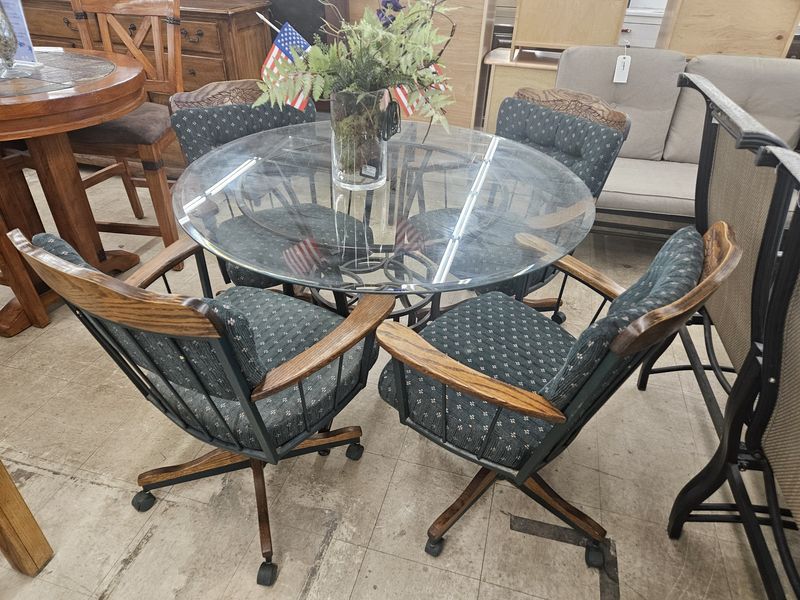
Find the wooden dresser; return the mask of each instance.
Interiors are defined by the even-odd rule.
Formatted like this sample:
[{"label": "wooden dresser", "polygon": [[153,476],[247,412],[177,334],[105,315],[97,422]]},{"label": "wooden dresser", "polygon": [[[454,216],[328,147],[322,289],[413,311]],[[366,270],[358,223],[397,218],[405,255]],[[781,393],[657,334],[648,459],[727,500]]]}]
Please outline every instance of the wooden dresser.
[{"label": "wooden dresser", "polygon": [[[216,81],[258,77],[262,63],[271,43],[267,28],[256,16],[256,11],[266,12],[269,0],[183,0],[181,4],[181,26],[184,86],[188,92],[210,82]],[[23,0],[23,6],[34,43],[38,45],[70,47],[81,47],[80,40],[69,0]],[[134,33],[137,22],[141,19],[119,20]],[[152,100],[166,102],[166,96]],[[99,32],[94,33],[99,42]]]}]

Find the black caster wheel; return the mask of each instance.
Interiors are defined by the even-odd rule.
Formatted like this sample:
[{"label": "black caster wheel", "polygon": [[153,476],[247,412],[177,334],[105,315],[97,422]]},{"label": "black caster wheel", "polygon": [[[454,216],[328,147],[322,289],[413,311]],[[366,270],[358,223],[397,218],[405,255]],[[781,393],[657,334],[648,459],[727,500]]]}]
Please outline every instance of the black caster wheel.
[{"label": "black caster wheel", "polygon": [[346,454],[347,458],[354,461],[358,461],[362,456],[364,451],[364,447],[359,443],[352,443],[347,447]]},{"label": "black caster wheel", "polygon": [[425,551],[426,553],[433,557],[438,557],[441,553],[443,549],[444,543],[444,538],[434,541],[430,539],[426,542]]},{"label": "black caster wheel", "polygon": [[566,320],[566,316],[562,311],[558,311],[553,314],[552,319],[555,323],[559,324],[563,324]]},{"label": "black caster wheel", "polygon": [[152,508],[156,500],[155,496],[148,491],[139,491],[133,498],[131,502],[132,506],[139,512],[145,512]]},{"label": "black caster wheel", "polygon": [[585,555],[585,559],[587,566],[598,569],[603,568],[605,561],[605,556],[602,547],[597,543],[591,543],[586,546]]},{"label": "black caster wheel", "polygon": [[278,573],[277,565],[266,561],[260,565],[257,576],[257,584],[264,586],[272,586],[277,578],[277,571]]},{"label": "black caster wheel", "polygon": [[330,453],[330,449],[326,449],[319,450],[318,453],[320,456],[328,456]]}]

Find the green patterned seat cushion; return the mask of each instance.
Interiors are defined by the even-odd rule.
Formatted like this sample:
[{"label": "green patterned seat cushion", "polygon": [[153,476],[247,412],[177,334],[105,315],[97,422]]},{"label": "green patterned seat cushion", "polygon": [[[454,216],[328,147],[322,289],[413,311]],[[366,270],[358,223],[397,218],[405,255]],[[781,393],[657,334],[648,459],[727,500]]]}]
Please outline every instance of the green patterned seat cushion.
[{"label": "green patterned seat cushion", "polygon": [[[139,368],[146,372],[167,403],[167,411],[195,429],[207,432],[222,440],[258,450],[260,446],[218,359],[210,345],[202,341],[177,338],[129,329],[103,319],[98,319]],[[231,343],[242,373],[251,389],[260,383],[266,373],[315,344],[342,322],[344,318],[323,308],[277,293],[246,287],[233,287],[206,302],[224,325],[227,338]],[[335,400],[352,392],[358,381],[363,341],[346,353],[342,361],[340,387],[335,387],[340,364],[337,360],[303,380],[308,423],[313,423],[333,411]],[[306,429],[298,386],[294,386],[258,402],[257,408],[276,445],[284,444]],[[32,239],[34,244],[74,264],[91,268],[66,242],[50,234],[39,234]],[[234,434],[233,439],[220,419],[217,410]],[[153,375],[159,370],[164,378]],[[374,363],[377,353],[369,358]],[[206,392],[214,403],[209,404]]]},{"label": "green patterned seat cushion", "polygon": [[[563,364],[575,341],[573,337],[549,318],[500,292],[492,292],[468,301],[445,313],[423,330],[422,336],[435,347],[456,360],[487,375],[530,391],[537,391],[553,378]],[[494,405],[447,388],[447,439],[456,446],[475,454],[479,451],[496,410]],[[503,408],[487,451],[487,458],[500,464],[515,465],[544,437],[552,425]],[[407,385],[411,420],[437,435],[443,436],[442,385],[420,373],[406,368]],[[379,384],[381,396],[396,409],[398,400],[392,361],[383,371]]]},{"label": "green patterned seat cushion", "polygon": [[[630,375],[633,363],[631,358],[618,357],[609,352],[610,343],[630,323],[651,310],[672,303],[690,291],[697,283],[703,267],[704,253],[702,237],[692,226],[677,232],[667,241],[642,277],[611,304],[607,316],[590,326],[576,339],[551,320],[504,294],[493,292],[465,302],[436,320],[421,332],[424,338],[442,352],[468,366],[507,383],[541,394],[562,411],[566,409],[604,359],[608,358],[608,375],[604,380],[609,386],[621,374]],[[443,411],[443,386],[418,372],[405,368],[411,420],[434,436],[444,436],[444,418],[447,414],[447,441],[472,454],[478,455],[497,410],[496,406],[450,389],[446,391],[447,410]],[[487,460],[516,470],[553,429],[551,424],[502,408],[484,456]],[[399,399],[391,361],[381,376],[379,388],[384,399],[397,409]],[[568,424],[582,426],[586,414],[574,414]],[[601,399],[604,389],[590,390],[594,398]]]}]

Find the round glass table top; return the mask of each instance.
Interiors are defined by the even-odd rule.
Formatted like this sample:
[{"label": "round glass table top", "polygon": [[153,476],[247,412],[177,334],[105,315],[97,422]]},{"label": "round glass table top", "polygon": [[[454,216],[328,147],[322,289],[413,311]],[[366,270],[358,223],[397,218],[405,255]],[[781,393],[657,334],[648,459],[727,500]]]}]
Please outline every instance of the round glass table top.
[{"label": "round glass table top", "polygon": [[[217,256],[252,271],[290,283],[337,291],[403,294],[421,294],[474,288],[496,284],[544,267],[572,251],[588,233],[594,221],[594,200],[585,184],[563,164],[524,144],[472,130],[451,127],[449,132],[423,123],[403,122],[402,130],[388,142],[388,180],[384,187],[370,191],[350,191],[331,183],[331,124],[324,121],[269,130],[244,137],[214,149],[188,166],[172,190],[177,220],[193,239]],[[534,249],[519,242],[524,237],[535,240]]]}]

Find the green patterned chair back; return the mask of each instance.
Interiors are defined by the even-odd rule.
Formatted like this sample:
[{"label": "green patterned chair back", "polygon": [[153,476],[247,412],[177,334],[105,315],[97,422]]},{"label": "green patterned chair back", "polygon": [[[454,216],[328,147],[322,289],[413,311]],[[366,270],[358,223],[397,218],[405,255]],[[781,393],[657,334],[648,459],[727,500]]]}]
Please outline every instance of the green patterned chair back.
[{"label": "green patterned chair back", "polygon": [[305,110],[301,112],[291,107],[272,106],[267,104],[256,107],[244,104],[230,104],[178,110],[171,117],[172,126],[176,133],[181,147],[188,162],[193,162],[217,147],[245,136],[268,130],[291,125],[311,122],[315,121],[316,113],[313,102],[309,102]]},{"label": "green patterned chair back", "polygon": [[753,295],[757,290],[754,284],[760,254],[774,255],[778,238],[777,232],[783,228],[787,209],[785,202],[772,203],[776,179],[775,170],[755,164],[754,155],[764,145],[786,146],[777,136],[765,128],[704,78],[694,74],[682,74],[678,85],[693,88],[703,95],[707,105],[696,191],[696,227],[703,233],[711,223],[721,220],[728,222],[736,233],[737,241],[743,252],[739,267],[707,304],[706,308],[734,368],[739,370],[749,350],[752,327],[759,327],[764,317],[753,314]]},{"label": "green patterned chair back", "polygon": [[496,130],[497,135],[528,145],[554,158],[565,165],[583,180],[595,198],[599,196],[624,140],[623,132],[615,128],[565,112],[561,112],[524,99],[516,98],[505,98],[501,104],[498,114]]}]

